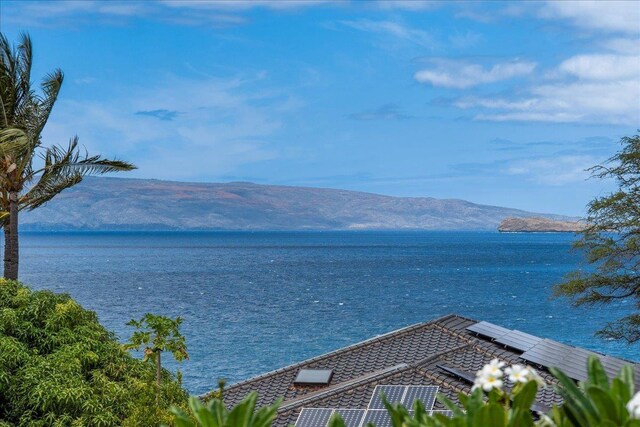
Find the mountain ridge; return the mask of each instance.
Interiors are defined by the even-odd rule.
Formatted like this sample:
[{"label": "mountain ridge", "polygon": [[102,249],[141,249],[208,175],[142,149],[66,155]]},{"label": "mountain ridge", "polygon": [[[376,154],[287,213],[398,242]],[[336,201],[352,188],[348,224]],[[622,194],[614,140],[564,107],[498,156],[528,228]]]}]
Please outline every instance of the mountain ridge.
[{"label": "mountain ridge", "polygon": [[249,231],[274,230],[495,230],[502,220],[508,217],[540,217],[557,220],[575,220],[567,216],[523,211],[518,209],[478,204],[460,199],[439,199],[431,197],[401,197],[339,189],[255,184],[250,182],[202,183],[129,178],[89,177],[78,185],[65,191],[46,205],[32,212],[22,212],[21,229],[26,230],[58,231],[71,230],[244,230]]}]

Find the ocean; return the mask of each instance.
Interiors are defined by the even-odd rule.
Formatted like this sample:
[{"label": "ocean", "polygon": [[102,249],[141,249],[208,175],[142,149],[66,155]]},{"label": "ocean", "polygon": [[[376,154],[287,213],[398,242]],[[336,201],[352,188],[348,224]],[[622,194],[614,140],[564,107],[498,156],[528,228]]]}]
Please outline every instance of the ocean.
[{"label": "ocean", "polygon": [[132,332],[124,323],[147,312],[184,318],[183,330],[191,359],[180,364],[168,362],[166,367],[183,371],[185,387],[195,395],[214,389],[220,378],[235,382],[416,323],[455,313],[570,344],[632,359],[639,359],[638,348],[592,336],[595,330],[632,308],[632,300],[594,309],[572,308],[566,299],[552,299],[552,287],[568,272],[581,266],[582,254],[571,249],[572,234],[539,233],[525,234],[502,234],[495,232],[97,232],[89,233],[21,233],[21,280],[34,288],[69,293],[87,308],[97,311],[100,321],[124,342]]}]

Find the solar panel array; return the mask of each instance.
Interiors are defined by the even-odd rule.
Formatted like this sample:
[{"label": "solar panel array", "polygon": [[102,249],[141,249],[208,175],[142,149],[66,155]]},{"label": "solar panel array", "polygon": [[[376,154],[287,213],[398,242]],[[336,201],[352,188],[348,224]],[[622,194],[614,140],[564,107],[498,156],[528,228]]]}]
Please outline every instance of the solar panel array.
[{"label": "solar panel array", "polygon": [[490,338],[495,342],[520,351],[528,351],[542,340],[541,338],[516,330],[512,330],[498,326],[488,322],[482,321],[468,327],[466,329],[479,335]]},{"label": "solar panel array", "polygon": [[640,366],[623,360],[602,355],[583,349],[563,344],[552,340],[544,339],[516,330],[510,330],[485,321],[481,321],[466,328],[469,331],[481,336],[486,337],[497,343],[523,352],[520,357],[527,362],[548,368],[553,367],[558,367],[574,380],[583,381],[588,378],[587,369],[587,362],[590,355],[595,355],[599,357],[605,370],[610,378],[616,376],[624,365],[632,364],[636,373],[636,386],[640,386]]},{"label": "solar panel array", "polygon": [[513,330],[506,334],[496,339],[495,338],[495,342],[517,350],[523,351],[528,351],[541,341],[543,339],[517,330]]},{"label": "solar panel array", "polygon": [[[345,422],[346,427],[366,427],[370,422],[377,427],[391,427],[391,420],[387,411],[380,409],[339,409],[315,408],[303,408],[295,425],[297,427],[326,427],[331,416],[334,412],[340,414]],[[432,415],[441,414],[448,417],[452,417],[454,412],[447,410],[434,410],[429,413]],[[410,416],[414,416],[414,411],[409,411]]]},{"label": "solar panel array", "polygon": [[[611,378],[617,375],[621,368],[625,365],[630,363],[623,360],[614,358],[607,356],[602,356],[590,351],[570,346],[552,340],[544,339],[520,356],[523,360],[545,367],[556,367],[560,369],[570,377],[575,380],[582,381],[588,379],[587,366],[588,356],[595,355],[599,357],[607,374]],[[634,368],[636,372],[636,386],[638,383],[638,367],[636,364]]]},{"label": "solar panel array", "polygon": [[[342,409],[320,408],[303,408],[296,422],[295,427],[326,427],[329,420],[334,413],[340,414],[344,420],[347,427],[364,427],[371,423],[378,427],[391,427],[391,420],[382,400],[383,394],[390,403],[402,404],[408,409],[412,408],[415,401],[420,400],[423,404],[426,411],[432,414],[440,413],[449,417],[453,414],[449,411],[434,411],[433,407],[439,386],[410,386],[382,385],[375,388],[367,409]],[[413,415],[413,411],[409,410],[409,414]]]}]

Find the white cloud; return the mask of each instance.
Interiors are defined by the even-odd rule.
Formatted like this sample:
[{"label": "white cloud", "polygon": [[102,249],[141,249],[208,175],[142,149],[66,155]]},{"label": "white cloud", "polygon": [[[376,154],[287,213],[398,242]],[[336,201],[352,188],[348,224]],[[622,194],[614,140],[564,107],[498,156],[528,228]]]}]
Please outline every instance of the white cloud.
[{"label": "white cloud", "polygon": [[435,47],[437,43],[432,35],[425,31],[413,28],[396,21],[376,21],[363,19],[352,21],[340,21],[340,24],[356,29],[360,31],[381,34],[391,36],[395,38],[407,41],[426,47]]},{"label": "white cloud", "polygon": [[559,71],[571,74],[582,79],[604,80],[619,79],[629,79],[640,78],[640,56],[605,54],[586,54],[574,56],[562,62],[559,66]]},{"label": "white cloud", "polygon": [[[140,169],[135,174],[139,176],[152,176],[168,179],[206,179],[233,172],[239,166],[278,157],[279,151],[272,141],[281,129],[286,116],[300,107],[300,103],[289,95],[278,90],[263,91],[255,89],[255,80],[233,79],[224,80],[220,79],[192,80],[174,78],[167,79],[160,84],[110,97],[104,101],[94,102],[62,100],[57,106],[44,134],[45,143],[63,143],[76,133],[90,151],[126,159],[135,163]],[[147,114],[167,110],[165,115]]]},{"label": "white cloud", "polygon": [[519,159],[508,162],[503,172],[509,175],[520,175],[525,176],[535,182],[546,185],[557,186],[585,181],[590,175],[587,169],[603,160],[590,155],[560,155],[560,156],[536,158],[534,159]]},{"label": "white cloud", "polygon": [[532,121],[602,123],[628,125],[637,125],[640,114],[640,56],[609,54],[590,54],[576,55],[563,61],[548,74],[552,81],[528,87],[525,91],[526,95],[518,97],[466,97],[458,100],[453,104],[460,108],[477,108],[491,111],[482,111],[474,117],[480,120],[505,121]]},{"label": "white cloud", "polygon": [[589,1],[583,0],[581,1],[548,1],[542,9],[540,13],[541,17],[556,19],[565,19],[570,21],[574,25],[580,28],[613,32],[635,34],[640,33],[640,2],[632,0],[614,1]]},{"label": "white cloud", "polygon": [[504,63],[495,64],[488,69],[478,64],[474,64],[457,61],[448,61],[440,60],[435,62],[435,67],[428,69],[421,70],[415,73],[414,77],[418,82],[425,83],[429,83],[436,86],[461,89],[483,84],[491,83],[529,74],[535,69],[536,65],[534,62],[524,61],[515,61]]}]

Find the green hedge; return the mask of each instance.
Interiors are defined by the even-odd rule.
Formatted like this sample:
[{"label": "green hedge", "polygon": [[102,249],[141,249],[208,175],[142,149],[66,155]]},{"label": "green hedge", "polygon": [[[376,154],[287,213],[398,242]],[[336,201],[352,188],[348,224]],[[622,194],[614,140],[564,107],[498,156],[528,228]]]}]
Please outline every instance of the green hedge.
[{"label": "green hedge", "polygon": [[114,335],[101,326],[95,313],[83,308],[69,296],[48,291],[33,291],[20,283],[0,279],[0,426],[141,426],[158,425],[171,419],[166,409],[171,405],[186,406],[187,394],[168,371],[163,372],[162,401],[156,406],[153,365],[134,358],[125,351]]}]

